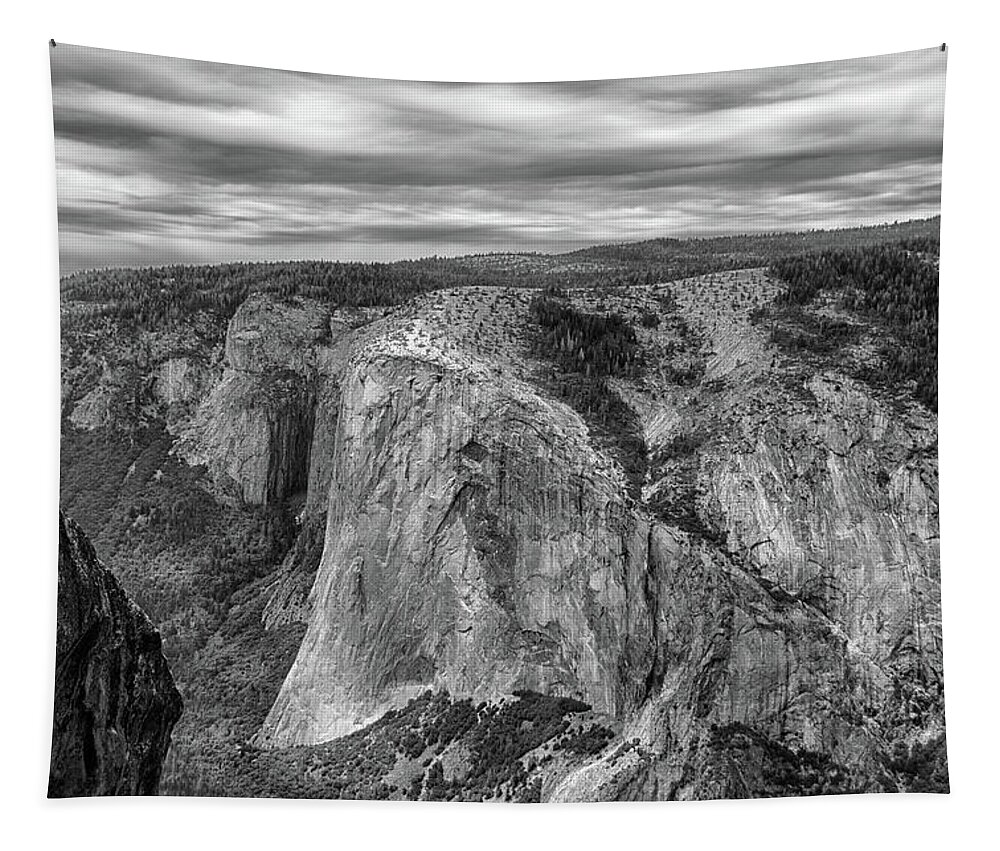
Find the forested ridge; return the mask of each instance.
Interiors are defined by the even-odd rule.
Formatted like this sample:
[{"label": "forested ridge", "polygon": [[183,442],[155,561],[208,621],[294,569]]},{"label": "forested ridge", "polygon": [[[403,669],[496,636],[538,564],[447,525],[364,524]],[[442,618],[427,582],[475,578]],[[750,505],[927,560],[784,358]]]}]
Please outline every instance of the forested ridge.
[{"label": "forested ridge", "polygon": [[937,237],[939,218],[866,228],[695,239],[662,239],[618,245],[597,246],[561,255],[475,255],[453,258],[434,257],[385,263],[342,262],[312,260],[106,269],[74,273],[62,279],[63,322],[70,327],[108,316],[121,324],[148,329],[166,328],[195,312],[206,311],[225,323],[250,292],[266,292],[282,297],[303,296],[341,307],[371,307],[396,305],[422,292],[436,289],[484,285],[538,287],[620,286],[661,282],[719,271],[766,265],[786,257],[818,249],[848,249],[902,238]]},{"label": "forested ridge", "polygon": [[[832,250],[780,259],[771,265],[771,272],[788,285],[778,303],[795,308],[807,305],[823,292],[835,294],[840,307],[870,320],[884,328],[888,336],[881,346],[882,367],[871,378],[896,385],[905,381],[914,381],[916,397],[933,410],[937,409],[938,273],[939,242],[935,237],[924,236],[860,249]],[[854,338],[851,329],[835,319],[813,320],[819,323],[814,345],[830,348]]]},{"label": "forested ridge", "polygon": [[[685,277],[711,272],[768,265],[781,257],[792,256],[805,252],[835,249],[861,248],[893,240],[910,239],[938,234],[940,217],[846,229],[815,229],[806,231],[765,233],[683,239],[661,238],[637,242],[594,246],[566,255],[579,259],[611,261],[628,263],[671,264],[677,269],[686,264],[691,270]],[[714,268],[701,268],[710,264]]]}]

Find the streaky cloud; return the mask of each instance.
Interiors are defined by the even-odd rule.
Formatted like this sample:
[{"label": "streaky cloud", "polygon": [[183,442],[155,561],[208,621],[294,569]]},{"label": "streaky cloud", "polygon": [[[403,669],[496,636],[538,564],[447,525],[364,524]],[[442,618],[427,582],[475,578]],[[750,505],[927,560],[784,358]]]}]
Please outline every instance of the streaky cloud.
[{"label": "streaky cloud", "polygon": [[60,45],[51,55],[63,269],[185,261],[210,262],[257,257],[395,258],[448,250],[556,250],[599,242],[858,224],[934,215],[939,213],[945,54],[933,49],[809,65],[669,77],[546,83],[430,83],[317,75]]}]

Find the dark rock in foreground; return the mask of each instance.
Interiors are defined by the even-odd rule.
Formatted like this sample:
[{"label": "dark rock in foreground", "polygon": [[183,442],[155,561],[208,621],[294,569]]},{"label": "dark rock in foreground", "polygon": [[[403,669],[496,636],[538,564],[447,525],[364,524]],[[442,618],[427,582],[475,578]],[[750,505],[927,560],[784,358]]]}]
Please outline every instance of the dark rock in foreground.
[{"label": "dark rock in foreground", "polygon": [[93,547],[79,526],[60,512],[55,700],[48,796],[54,798],[99,795],[155,795],[173,727],[182,712],[182,702],[161,650],[160,636],[148,618],[126,595],[117,580],[98,560]]}]

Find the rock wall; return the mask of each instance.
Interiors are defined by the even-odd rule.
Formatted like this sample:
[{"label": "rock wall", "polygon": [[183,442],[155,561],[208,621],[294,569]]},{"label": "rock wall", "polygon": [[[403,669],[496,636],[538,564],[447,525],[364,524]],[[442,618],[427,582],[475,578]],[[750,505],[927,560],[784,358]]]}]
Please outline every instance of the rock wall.
[{"label": "rock wall", "polygon": [[744,451],[710,451],[704,461],[709,502],[729,536],[729,548],[748,553],[754,570],[784,591],[807,600],[838,624],[855,647],[880,665],[914,665],[935,681],[941,680],[940,583],[937,504],[936,422],[930,413],[916,406],[893,409],[844,376],[820,374],[805,383],[809,401],[779,415],[776,409],[770,423],[748,435],[753,444]]},{"label": "rock wall", "polygon": [[430,686],[489,700],[522,688],[578,696],[614,715],[638,705],[652,659],[650,613],[645,596],[645,537],[649,531],[626,510],[621,472],[593,452],[580,417],[564,406],[543,400],[526,385],[515,382],[498,383],[468,370],[457,371],[412,358],[376,355],[357,360],[342,380],[325,550],[312,595],[313,615],[299,655],[259,736],[261,742],[273,745],[319,742],[351,731]]},{"label": "rock wall", "polygon": [[153,393],[158,400],[168,405],[187,403],[200,398],[204,394],[210,373],[206,367],[190,357],[174,357],[165,361],[156,368],[153,374]]},{"label": "rock wall", "polygon": [[[630,498],[622,470],[597,449],[580,415],[526,381],[531,365],[502,365],[456,342],[422,315],[371,326],[330,369],[322,450],[315,438],[311,466],[329,486],[324,552],[308,602],[308,629],[299,654],[257,739],[270,748],[321,742],[356,730],[429,687],[488,701],[521,689],[578,697],[614,719],[631,748],[612,748],[591,764],[547,782],[546,799],[693,798],[764,794],[766,759],[784,759],[785,750],[814,754],[857,773],[852,790],[883,774],[887,751],[943,732],[935,417],[919,406],[887,401],[834,370],[781,363],[747,322],[739,327],[743,347],[695,387],[645,381],[615,385],[642,419],[648,454],[690,452],[680,463],[650,464],[642,503]],[[665,488],[689,495],[699,528],[683,530],[656,509],[655,496]],[[732,747],[751,748],[761,759],[734,774]],[[679,491],[677,475],[693,477]]]},{"label": "rock wall", "polygon": [[881,706],[891,695],[892,677],[858,650],[839,626],[811,606],[763,582],[725,556],[685,534],[658,526],[652,536],[649,561],[655,585],[657,668],[648,699],[636,715],[626,719],[622,739],[638,743],[640,751],[622,755],[613,750],[593,764],[562,779],[548,796],[555,801],[581,801],[654,797],[666,799],[740,797],[732,788],[714,785],[718,769],[733,760],[709,747],[715,728],[740,724],[783,746],[826,754],[840,763],[874,771],[881,730],[875,729],[873,707]]},{"label": "rock wall", "polygon": [[319,373],[318,352],[330,336],[329,311],[317,303],[299,299],[284,302],[254,294],[235,312],[226,336],[224,376],[198,408],[193,420],[180,427],[177,450],[190,465],[206,464],[217,484],[250,504],[271,504],[307,488]]},{"label": "rock wall", "polygon": [[60,513],[55,697],[48,797],[70,797],[96,795],[155,795],[173,727],[181,713],[182,703],[162,653],[159,634],[141,610],[127,598],[116,579],[100,564],[91,544],[79,527]]}]

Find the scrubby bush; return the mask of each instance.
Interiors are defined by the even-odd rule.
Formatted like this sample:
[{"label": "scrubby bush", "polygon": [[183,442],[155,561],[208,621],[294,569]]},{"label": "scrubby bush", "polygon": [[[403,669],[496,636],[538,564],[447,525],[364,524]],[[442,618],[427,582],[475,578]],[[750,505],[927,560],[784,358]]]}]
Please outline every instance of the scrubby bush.
[{"label": "scrubby bush", "polygon": [[[271,750],[242,746],[227,760],[220,794],[266,795],[331,798],[400,798],[434,800],[505,800],[536,801],[541,797],[539,781],[524,763],[525,755],[547,742],[556,743],[554,748],[574,758],[596,754],[615,734],[606,726],[590,723],[567,735],[570,716],[588,711],[591,706],[573,698],[549,696],[530,691],[518,691],[513,701],[474,705],[469,699],[453,700],[447,692],[427,692],[361,730],[326,744]],[[449,746],[460,741],[469,755],[468,766],[461,779],[447,779],[439,755]],[[417,760],[429,747],[434,749],[403,789],[386,780],[400,760]]]}]

